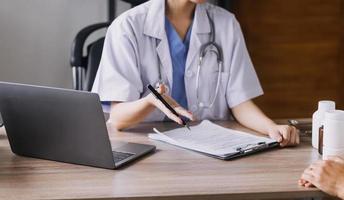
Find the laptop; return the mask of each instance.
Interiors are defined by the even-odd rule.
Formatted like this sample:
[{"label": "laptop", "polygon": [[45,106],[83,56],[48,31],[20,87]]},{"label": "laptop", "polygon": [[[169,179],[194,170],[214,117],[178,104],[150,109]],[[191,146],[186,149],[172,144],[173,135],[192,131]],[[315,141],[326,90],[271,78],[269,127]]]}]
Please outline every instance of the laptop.
[{"label": "laptop", "polygon": [[0,110],[9,141],[12,152],[18,155],[63,162],[90,166],[111,169],[116,169],[138,158],[155,151],[155,146],[142,144],[118,142],[111,144],[107,130],[106,124],[99,97],[97,94],[88,92],[37,86],[4,82],[0,82]]}]

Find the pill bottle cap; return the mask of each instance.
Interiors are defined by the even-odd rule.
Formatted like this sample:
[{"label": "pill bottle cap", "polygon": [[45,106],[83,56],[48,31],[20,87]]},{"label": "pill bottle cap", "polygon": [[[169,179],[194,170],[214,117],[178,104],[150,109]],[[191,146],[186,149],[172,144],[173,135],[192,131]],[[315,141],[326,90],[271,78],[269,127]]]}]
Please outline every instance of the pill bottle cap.
[{"label": "pill bottle cap", "polygon": [[318,110],[324,112],[328,111],[332,111],[335,110],[335,102],[333,101],[319,101],[318,106]]}]

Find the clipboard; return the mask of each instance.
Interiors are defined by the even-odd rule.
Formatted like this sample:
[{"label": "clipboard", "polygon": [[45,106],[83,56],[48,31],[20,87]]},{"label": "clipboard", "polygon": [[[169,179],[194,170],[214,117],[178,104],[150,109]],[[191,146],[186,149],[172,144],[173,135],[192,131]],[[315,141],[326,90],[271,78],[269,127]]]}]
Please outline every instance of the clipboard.
[{"label": "clipboard", "polygon": [[160,141],[205,155],[222,160],[230,160],[246,156],[279,147],[279,143],[275,140],[266,137],[258,136],[235,130],[222,127],[204,119],[200,124],[191,127],[191,131],[186,132],[184,128],[173,129],[168,131],[162,132],[154,128],[155,134],[149,134],[149,138]]},{"label": "clipboard", "polygon": [[[236,153],[229,154],[222,156],[215,155],[211,154],[205,154],[207,155],[211,157],[212,157],[223,160],[232,160],[250,155],[258,153],[265,151],[271,150],[280,146],[278,142],[275,142],[269,143],[262,142],[260,143],[244,147],[238,148]],[[201,151],[200,153],[202,153]]]}]

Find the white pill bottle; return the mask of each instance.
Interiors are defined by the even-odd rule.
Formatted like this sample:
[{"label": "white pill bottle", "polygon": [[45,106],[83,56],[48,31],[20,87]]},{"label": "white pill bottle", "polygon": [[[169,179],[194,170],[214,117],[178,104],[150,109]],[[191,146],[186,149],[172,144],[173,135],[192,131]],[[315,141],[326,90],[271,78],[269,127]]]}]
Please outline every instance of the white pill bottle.
[{"label": "white pill bottle", "polygon": [[339,156],[343,158],[344,158],[344,111],[340,110],[336,110],[331,112],[326,112],[325,116],[324,125],[323,146],[323,159],[326,160],[328,156]]},{"label": "white pill bottle", "polygon": [[335,102],[333,101],[323,100],[325,101],[319,101],[318,104],[318,110],[313,114],[312,119],[312,144],[313,148],[318,149],[319,141],[319,129],[324,125],[325,113],[330,111],[334,111],[335,109]]}]

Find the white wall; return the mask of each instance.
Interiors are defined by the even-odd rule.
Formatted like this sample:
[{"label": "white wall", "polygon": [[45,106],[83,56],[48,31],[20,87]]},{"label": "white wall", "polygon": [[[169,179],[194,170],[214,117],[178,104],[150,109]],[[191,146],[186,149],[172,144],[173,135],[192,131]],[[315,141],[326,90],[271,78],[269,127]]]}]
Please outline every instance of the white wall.
[{"label": "white wall", "polygon": [[[72,87],[72,82],[71,69],[69,63],[69,57],[71,45],[74,37],[79,30],[88,25],[98,22],[102,22],[107,20],[107,0],[0,0],[0,81],[6,81],[70,88]],[[118,11],[121,12],[129,7],[125,4],[120,2]]]},{"label": "white wall", "polygon": [[[0,0],[0,81],[6,81],[68,88],[72,88],[72,77],[69,62],[71,45],[76,33],[84,27],[91,24],[99,22],[103,22],[107,20],[107,0]],[[117,1],[117,15],[130,8],[129,5],[121,1]],[[94,38],[105,33],[98,33]]]}]

